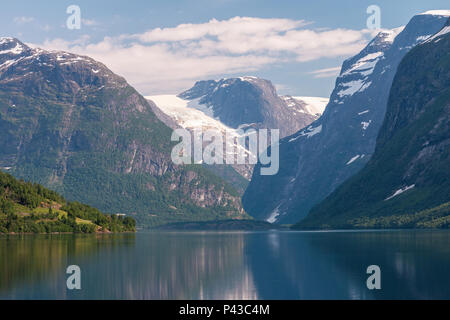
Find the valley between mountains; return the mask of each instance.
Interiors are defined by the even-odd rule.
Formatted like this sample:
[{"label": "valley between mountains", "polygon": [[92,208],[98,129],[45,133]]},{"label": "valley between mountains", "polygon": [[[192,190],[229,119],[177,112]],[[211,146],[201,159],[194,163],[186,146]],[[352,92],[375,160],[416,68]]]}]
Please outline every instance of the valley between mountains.
[{"label": "valley between mountains", "polygon": [[[123,78],[92,58],[67,52],[36,49],[11,36],[0,39],[0,233],[105,232],[133,231],[137,228],[207,228],[214,229],[239,228],[264,230],[292,224],[294,229],[395,228],[448,228],[450,224],[450,11],[428,11],[414,16],[406,26],[380,32],[356,55],[345,60],[330,97],[280,96],[271,80],[250,76],[216,79],[199,79],[190,89],[170,95],[153,94],[144,97]],[[239,136],[245,130],[279,129],[279,173],[272,175],[260,175],[263,164],[204,164],[176,165],[170,157],[175,144],[171,139],[172,131],[178,127],[189,131],[213,129]]]}]

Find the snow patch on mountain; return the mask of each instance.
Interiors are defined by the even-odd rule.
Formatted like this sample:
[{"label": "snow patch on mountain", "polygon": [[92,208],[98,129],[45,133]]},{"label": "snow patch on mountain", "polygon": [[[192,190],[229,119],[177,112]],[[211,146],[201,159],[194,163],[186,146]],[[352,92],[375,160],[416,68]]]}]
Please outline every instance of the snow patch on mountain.
[{"label": "snow patch on mountain", "polygon": [[250,82],[253,81],[258,80],[258,78],[254,76],[242,76],[244,77],[240,77],[238,78],[242,81],[246,81]]},{"label": "snow patch on mountain", "polygon": [[156,95],[154,96],[146,96],[145,98],[152,101],[166,114],[174,119],[181,127],[189,129],[200,128],[198,127],[215,128],[223,131],[226,130],[234,130],[213,117],[211,108],[208,108],[205,104],[199,104],[200,98],[189,100],[182,99],[175,95]]},{"label": "snow patch on mountain", "polygon": [[10,66],[16,62],[18,61],[16,60],[6,60],[4,63],[0,64],[0,69],[9,67]]},{"label": "snow patch on mountain", "polygon": [[[350,65],[343,69],[338,79],[336,88],[337,90],[336,95],[340,98],[347,98],[354,95],[356,93],[364,92],[372,83],[370,78],[376,66],[381,60],[385,59],[384,54],[386,49],[386,45],[391,45],[404,28],[404,26],[392,29],[380,31],[368,46],[365,54],[360,57]],[[334,101],[339,104],[343,102]]]},{"label": "snow patch on mountain", "polygon": [[445,27],[433,36],[428,39],[424,42],[428,42],[435,39],[438,39],[434,41],[435,42],[439,42],[437,41],[441,40],[436,38],[439,38],[444,35],[448,33],[450,33],[450,26],[447,26]]},{"label": "snow patch on mountain", "polygon": [[296,137],[290,139],[288,142],[292,142],[303,136],[305,136],[308,138],[310,138],[317,134],[321,133],[322,129],[322,125],[316,126],[318,127],[309,126],[305,129],[300,131],[297,135]]},{"label": "snow patch on mountain", "polygon": [[361,121],[362,129],[363,130],[367,130],[367,129],[371,123],[373,121],[369,120],[368,122],[363,121],[362,123]]},{"label": "snow patch on mountain", "polygon": [[425,41],[432,36],[431,33],[430,35],[426,35],[417,37],[416,41],[419,42]]},{"label": "snow patch on mountain", "polygon": [[300,96],[293,96],[292,98],[305,103],[306,105],[305,107],[310,114],[315,115],[322,115],[326,107],[329,102],[329,98],[318,97]]},{"label": "snow patch on mountain", "polygon": [[369,108],[368,110],[364,110],[364,111],[358,113],[358,115],[362,115],[368,113],[369,112]]},{"label": "snow patch on mountain", "polygon": [[16,55],[20,54],[24,51],[24,47],[19,43],[16,43],[15,47],[13,48],[8,49],[0,51],[0,55],[7,54],[12,54]]},{"label": "snow patch on mountain", "polygon": [[315,135],[320,133],[322,130],[322,125],[320,125],[316,127],[309,126],[305,131],[305,135],[309,138]]},{"label": "snow patch on mountain", "polygon": [[2,45],[9,42],[13,41],[14,39],[10,37],[0,37],[0,45]]},{"label": "snow patch on mountain", "polygon": [[287,106],[291,109],[293,113],[300,113],[309,114],[318,117],[323,113],[325,108],[329,101],[329,98],[315,97],[311,97],[289,96],[281,96],[280,98],[284,100]]},{"label": "snow patch on mountain", "polygon": [[342,76],[348,75],[352,73],[357,72],[363,75],[363,76],[367,76],[371,74],[372,73],[375,66],[379,59],[383,57],[384,53],[382,52],[375,52],[373,53],[367,54],[367,55],[360,59],[342,74]]},{"label": "snow patch on mountain", "polygon": [[418,14],[421,15],[427,15],[444,16],[450,16],[450,10],[431,10]]},{"label": "snow patch on mountain", "polygon": [[406,186],[395,191],[391,196],[387,197],[384,201],[387,201],[411,189],[415,187],[415,184],[413,184],[409,186]]},{"label": "snow patch on mountain", "polygon": [[280,214],[279,210],[279,206],[278,205],[275,209],[275,211],[274,209],[266,220],[267,222],[271,223],[275,223],[277,220],[277,218]]},{"label": "snow patch on mountain", "polygon": [[367,80],[363,79],[361,80],[357,80],[346,82],[341,83],[337,86],[341,88],[341,90],[337,92],[337,95],[341,98],[345,96],[351,96],[357,92],[361,92],[365,90],[371,85],[371,81],[366,82],[366,81]]},{"label": "snow patch on mountain", "polygon": [[[234,141],[236,137],[239,144],[242,142],[239,138],[243,136],[241,131],[227,126],[219,120],[212,117],[211,110],[206,105],[199,103],[202,97],[190,100],[183,99],[175,95],[157,95],[153,96],[146,96],[145,98],[154,102],[161,111],[176,121],[179,126],[188,130],[199,129],[203,132],[206,130],[217,130],[232,137],[232,144],[228,144],[226,149],[227,154],[229,150],[234,150]],[[255,156],[250,152],[241,144],[238,145],[239,151],[245,152],[254,162]],[[228,143],[229,141],[224,139],[224,141]]]},{"label": "snow patch on mountain", "polygon": [[361,157],[362,159],[362,156],[361,155],[357,155],[353,157],[345,164],[348,165],[352,163]]},{"label": "snow patch on mountain", "polygon": [[381,33],[384,37],[384,41],[392,43],[395,39],[399,33],[400,33],[404,30],[405,26],[401,26],[396,28],[381,31]]}]

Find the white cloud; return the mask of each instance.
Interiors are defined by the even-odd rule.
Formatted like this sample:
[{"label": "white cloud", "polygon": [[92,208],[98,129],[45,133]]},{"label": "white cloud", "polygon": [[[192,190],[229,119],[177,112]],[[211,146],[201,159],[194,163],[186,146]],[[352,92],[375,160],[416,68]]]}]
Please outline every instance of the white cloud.
[{"label": "white cloud", "polygon": [[39,46],[46,48],[65,50],[87,55],[104,63],[115,72],[123,76],[142,93],[146,95],[169,93],[176,93],[191,86],[195,80],[222,76],[235,73],[245,73],[259,70],[275,63],[295,63],[309,61],[327,57],[345,57],[355,54],[367,44],[369,32],[365,30],[333,29],[317,29],[307,28],[311,24],[303,20],[255,18],[249,17],[236,17],[221,21],[213,19],[205,23],[193,24],[183,24],[170,28],[155,28],[140,34],[124,35],[112,38],[108,36],[99,42],[91,42],[87,35],[74,42],[69,42],[59,39],[49,40]]},{"label": "white cloud", "polygon": [[214,36],[223,40],[232,36],[245,36],[260,35],[278,32],[283,32],[304,26],[310,23],[301,20],[279,19],[269,19],[246,17],[235,17],[228,20],[224,20],[220,21],[213,19],[206,23],[194,24],[181,24],[172,28],[156,28],[141,34],[133,35],[142,41],[147,42],[163,41],[166,42],[171,41],[194,40],[208,36]]},{"label": "white cloud", "polygon": [[15,17],[13,20],[13,22],[20,25],[30,23],[34,21],[35,19],[32,17],[21,16],[19,17]]},{"label": "white cloud", "polygon": [[50,25],[46,24],[42,26],[41,25],[41,29],[45,31],[46,32],[50,31],[51,29]]},{"label": "white cloud", "polygon": [[314,78],[326,78],[335,77],[339,75],[341,68],[340,66],[336,67],[335,67],[320,69],[309,72],[308,73],[308,74],[312,74]]},{"label": "white cloud", "polygon": [[83,18],[81,19],[82,25],[91,26],[96,26],[100,24],[100,23],[93,19],[87,19]]}]

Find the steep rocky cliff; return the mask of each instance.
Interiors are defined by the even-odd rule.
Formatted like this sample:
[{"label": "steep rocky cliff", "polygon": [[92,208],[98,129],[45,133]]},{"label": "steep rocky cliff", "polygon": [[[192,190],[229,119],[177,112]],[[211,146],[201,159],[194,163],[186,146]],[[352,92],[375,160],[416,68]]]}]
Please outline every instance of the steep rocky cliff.
[{"label": "steep rocky cliff", "polygon": [[379,134],[374,155],[361,172],[347,181],[321,203],[311,211],[307,218],[299,223],[296,228],[346,228],[350,227],[363,228],[450,228],[450,35],[450,18],[446,27],[440,32],[412,50],[402,61],[398,68],[390,93],[386,116]]},{"label": "steep rocky cliff", "polygon": [[0,38],[0,153],[0,165],[15,176],[39,182],[62,193],[66,198],[87,203],[109,212],[121,212],[134,214],[139,222],[149,225],[170,221],[198,220],[225,217],[240,217],[244,214],[237,193],[222,180],[195,166],[187,167],[177,167],[171,162],[170,153],[173,145],[170,140],[171,130],[156,117],[149,103],[121,77],[116,75],[102,64],[90,58],[65,52],[57,52],[33,49],[14,38]]},{"label": "steep rocky cliff", "polygon": [[[280,142],[280,169],[277,175],[271,176],[253,175],[251,182],[243,198],[244,209],[256,218],[283,223],[294,223],[305,217],[313,206],[320,202],[346,180],[363,168],[374,152],[377,135],[384,119],[390,88],[399,63],[406,53],[442,28],[446,24],[447,16],[442,11],[415,15],[404,29],[400,28],[380,32],[360,53],[344,62],[328,105],[321,117],[306,128]],[[256,166],[255,173],[260,170]]]}]

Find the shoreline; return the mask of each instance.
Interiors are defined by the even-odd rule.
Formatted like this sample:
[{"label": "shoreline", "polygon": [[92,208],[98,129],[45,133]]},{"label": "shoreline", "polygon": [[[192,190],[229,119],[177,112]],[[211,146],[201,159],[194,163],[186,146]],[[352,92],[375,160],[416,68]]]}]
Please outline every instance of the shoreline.
[{"label": "shoreline", "polygon": [[99,232],[87,233],[67,232],[61,232],[41,233],[29,233],[31,232],[17,233],[13,232],[9,233],[0,233],[0,236],[5,235],[54,235],[73,234],[87,235],[102,234],[119,234],[132,233],[134,234],[138,232],[136,231],[130,231],[118,232],[114,232],[108,231],[110,232]]}]

